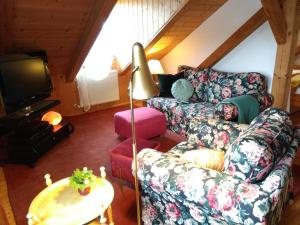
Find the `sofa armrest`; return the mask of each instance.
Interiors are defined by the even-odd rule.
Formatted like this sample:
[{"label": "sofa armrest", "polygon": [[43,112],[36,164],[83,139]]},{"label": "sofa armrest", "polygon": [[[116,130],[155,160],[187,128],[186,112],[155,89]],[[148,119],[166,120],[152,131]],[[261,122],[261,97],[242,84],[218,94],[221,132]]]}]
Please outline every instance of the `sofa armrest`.
[{"label": "sofa armrest", "polygon": [[271,203],[271,208],[269,217],[268,224],[277,224],[280,220],[283,208],[288,202],[291,198],[293,194],[293,183],[292,168],[293,160],[295,157],[299,141],[298,136],[299,138],[299,133],[295,132],[293,141],[292,141],[289,149],[284,155],[277,163],[266,179],[258,184],[262,189],[268,193]]},{"label": "sofa armrest", "polygon": [[237,106],[231,103],[219,102],[215,107],[215,114],[221,119],[227,120],[228,121],[232,121],[237,120],[238,116],[238,110]]},{"label": "sofa armrest", "polygon": [[260,106],[259,107],[260,112],[264,111],[266,108],[270,107],[273,103],[273,99],[272,95],[268,93],[263,93],[265,94],[254,95],[257,99],[259,103]]},{"label": "sofa armrest", "polygon": [[[219,102],[215,107],[215,114],[219,116],[220,118],[225,120],[232,121],[237,120],[238,116],[238,107],[231,103],[221,102]],[[258,100],[259,104],[259,111],[261,112],[272,105],[273,101],[273,96],[267,93],[262,94],[250,93]]]},{"label": "sofa armrest", "polygon": [[[265,224],[272,206],[269,194],[256,184],[250,184],[224,173],[213,170],[196,167],[193,163],[188,162],[171,153],[163,153],[150,149],[145,149],[138,153],[138,161],[139,165],[138,174],[138,178],[141,184],[142,194],[142,199],[149,199],[156,203],[154,205],[156,212],[153,214],[162,216],[161,220],[166,224],[171,224],[172,220],[176,217],[176,221],[189,219],[196,223],[208,223],[207,218],[213,218],[224,223],[244,223],[246,221],[250,224]],[[143,204],[143,208],[148,207]]]}]

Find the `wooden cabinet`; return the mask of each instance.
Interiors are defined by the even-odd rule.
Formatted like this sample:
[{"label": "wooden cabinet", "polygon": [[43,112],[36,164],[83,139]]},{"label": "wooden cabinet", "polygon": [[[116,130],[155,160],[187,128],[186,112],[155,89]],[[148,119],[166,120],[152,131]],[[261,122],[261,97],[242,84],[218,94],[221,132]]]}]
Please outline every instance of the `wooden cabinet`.
[{"label": "wooden cabinet", "polygon": [[292,91],[290,101],[291,108],[291,112],[295,112],[300,110],[300,94],[295,94],[295,92],[293,93]]}]

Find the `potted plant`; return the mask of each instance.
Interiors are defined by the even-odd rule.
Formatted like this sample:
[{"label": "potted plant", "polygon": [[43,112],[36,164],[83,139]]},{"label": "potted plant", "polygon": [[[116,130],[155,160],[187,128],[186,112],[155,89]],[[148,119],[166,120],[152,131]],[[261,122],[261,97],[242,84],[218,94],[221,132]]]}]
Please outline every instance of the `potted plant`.
[{"label": "potted plant", "polygon": [[70,179],[70,184],[74,189],[78,190],[79,194],[83,196],[89,194],[92,185],[95,180],[96,176],[94,175],[92,170],[90,170],[86,167],[85,167],[81,170],[77,168],[75,171],[74,170],[72,176],[68,179]]}]

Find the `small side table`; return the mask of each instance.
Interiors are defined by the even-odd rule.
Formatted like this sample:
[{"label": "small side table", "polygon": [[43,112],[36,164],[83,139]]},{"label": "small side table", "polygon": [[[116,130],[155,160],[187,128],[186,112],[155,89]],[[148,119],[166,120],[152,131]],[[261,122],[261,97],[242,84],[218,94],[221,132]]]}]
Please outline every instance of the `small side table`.
[{"label": "small side table", "polygon": [[40,224],[47,225],[59,224],[70,225],[75,225],[88,223],[100,215],[100,223],[103,224],[107,221],[104,214],[107,209],[109,225],[114,225],[112,214],[111,202],[112,202],[114,195],[114,191],[112,186],[105,178],[105,172],[104,167],[101,167],[101,178],[97,178],[89,194],[85,196],[81,196],[78,192],[71,187],[69,183],[69,178],[62,179],[52,184],[49,174],[45,175],[46,183],[48,186],[35,197],[31,204],[27,215],[28,225]]}]

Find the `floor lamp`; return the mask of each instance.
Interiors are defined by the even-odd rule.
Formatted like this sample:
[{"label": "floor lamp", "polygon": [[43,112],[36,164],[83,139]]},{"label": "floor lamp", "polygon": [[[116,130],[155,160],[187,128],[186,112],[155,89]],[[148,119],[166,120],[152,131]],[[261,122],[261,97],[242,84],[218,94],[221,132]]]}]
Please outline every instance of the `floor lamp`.
[{"label": "floor lamp", "polygon": [[141,223],[141,217],[140,212],[141,214],[139,187],[137,176],[137,161],[136,154],[137,156],[136,135],[134,117],[134,112],[133,99],[139,100],[143,100],[148,99],[158,94],[159,90],[157,86],[156,86],[154,82],[147,63],[143,46],[138,42],[133,45],[132,50],[132,68],[133,68],[129,85],[130,104],[131,116],[132,145],[133,155],[134,184],[135,188],[136,198],[137,213],[138,225],[142,224]]}]

